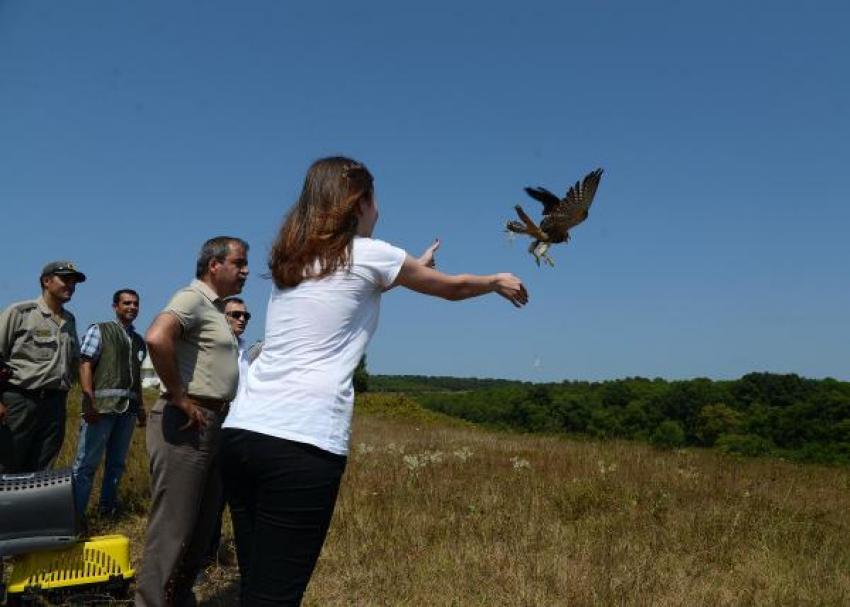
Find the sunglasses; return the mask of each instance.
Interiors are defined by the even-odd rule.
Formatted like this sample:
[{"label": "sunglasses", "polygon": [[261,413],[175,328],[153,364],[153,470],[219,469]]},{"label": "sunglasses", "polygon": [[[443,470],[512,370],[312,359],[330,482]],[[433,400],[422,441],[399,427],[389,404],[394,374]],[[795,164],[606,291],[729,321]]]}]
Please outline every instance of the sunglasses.
[{"label": "sunglasses", "polygon": [[248,312],[236,311],[231,311],[224,313],[228,316],[237,320],[241,320],[244,318],[245,321],[249,321],[252,315]]}]

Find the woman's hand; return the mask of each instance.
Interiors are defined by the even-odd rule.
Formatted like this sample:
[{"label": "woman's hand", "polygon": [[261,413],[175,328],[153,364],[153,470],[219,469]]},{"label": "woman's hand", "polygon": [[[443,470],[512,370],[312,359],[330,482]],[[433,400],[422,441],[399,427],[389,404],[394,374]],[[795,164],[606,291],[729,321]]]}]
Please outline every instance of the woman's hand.
[{"label": "woman's hand", "polygon": [[435,258],[435,254],[441,243],[438,237],[433,242],[418,259],[420,263],[428,267],[434,268],[436,265]]},{"label": "woman's hand", "polygon": [[528,303],[528,293],[525,287],[519,278],[509,273],[500,273],[495,275],[495,291],[509,301],[515,306],[519,308]]}]

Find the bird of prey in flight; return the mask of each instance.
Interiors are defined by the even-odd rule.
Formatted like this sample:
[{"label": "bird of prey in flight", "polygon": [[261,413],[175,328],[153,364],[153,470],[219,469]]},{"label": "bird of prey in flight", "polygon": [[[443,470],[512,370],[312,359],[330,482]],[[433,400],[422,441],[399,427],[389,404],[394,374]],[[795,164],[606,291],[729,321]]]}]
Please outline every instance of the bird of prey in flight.
[{"label": "bird of prey in flight", "polygon": [[552,267],[554,263],[548,253],[550,245],[569,241],[569,230],[584,221],[588,216],[588,210],[592,202],[603,173],[603,169],[596,169],[585,176],[581,182],[576,182],[567,192],[563,198],[559,198],[550,191],[542,187],[533,188],[525,187],[525,193],[543,204],[542,219],[539,226],[529,217],[520,205],[516,205],[515,209],[521,221],[512,220],[507,222],[506,229],[511,232],[529,235],[533,240],[528,251],[533,255],[538,266],[541,258]]}]

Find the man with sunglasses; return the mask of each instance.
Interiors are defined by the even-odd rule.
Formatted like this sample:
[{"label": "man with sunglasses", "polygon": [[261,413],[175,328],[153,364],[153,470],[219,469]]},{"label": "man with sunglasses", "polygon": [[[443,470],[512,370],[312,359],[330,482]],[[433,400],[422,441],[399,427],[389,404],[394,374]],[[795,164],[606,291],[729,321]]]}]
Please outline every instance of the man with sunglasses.
[{"label": "man with sunglasses", "polygon": [[[229,325],[237,340],[238,346],[239,381],[239,392],[244,385],[244,379],[250,364],[256,356],[251,356],[256,346],[246,349],[243,335],[251,316],[243,299],[233,296],[225,299],[224,314]],[[222,495],[219,508],[218,521],[210,546],[203,563],[205,568],[213,566],[218,564],[218,556],[221,538],[221,526],[225,502],[224,494]]]},{"label": "man with sunglasses", "polygon": [[239,383],[240,389],[244,384],[244,378],[249,366],[256,360],[262,350],[263,341],[259,340],[249,347],[245,348],[245,342],[243,335],[249,321],[252,317],[243,300],[238,297],[229,297],[225,302],[225,314],[229,324],[234,334],[237,338],[239,350]]},{"label": "man with sunglasses", "polygon": [[251,316],[244,301],[238,297],[229,297],[225,302],[225,315],[232,330],[237,339],[239,351],[239,389],[243,389],[245,382],[245,376],[249,367],[256,359],[262,351],[263,341],[259,340],[249,347],[245,347],[245,342],[243,335]]},{"label": "man with sunglasses", "polygon": [[30,472],[49,469],[59,452],[64,441],[67,392],[78,377],[79,344],[74,316],[63,307],[72,299],[77,285],[87,279],[70,261],[56,261],[46,264],[40,275],[41,296],[36,299],[13,304],[0,313],[0,366],[6,369],[0,375],[7,378],[0,386],[0,474]]},{"label": "man with sunglasses", "polygon": [[248,354],[248,350],[245,346],[243,335],[251,316],[244,301],[238,297],[231,297],[225,300],[225,306],[224,313],[227,318],[228,323],[237,339],[239,351],[239,386],[241,387],[244,381],[244,375],[247,371],[249,365]]}]

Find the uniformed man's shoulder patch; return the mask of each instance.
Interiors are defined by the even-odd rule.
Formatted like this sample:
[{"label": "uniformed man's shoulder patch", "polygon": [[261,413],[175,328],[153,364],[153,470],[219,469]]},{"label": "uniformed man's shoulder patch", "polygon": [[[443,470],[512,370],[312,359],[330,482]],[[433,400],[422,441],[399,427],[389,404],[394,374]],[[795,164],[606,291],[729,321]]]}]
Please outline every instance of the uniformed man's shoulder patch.
[{"label": "uniformed man's shoulder patch", "polygon": [[24,301],[13,303],[9,306],[9,309],[13,309],[18,312],[26,312],[38,307],[38,300],[27,300]]}]

